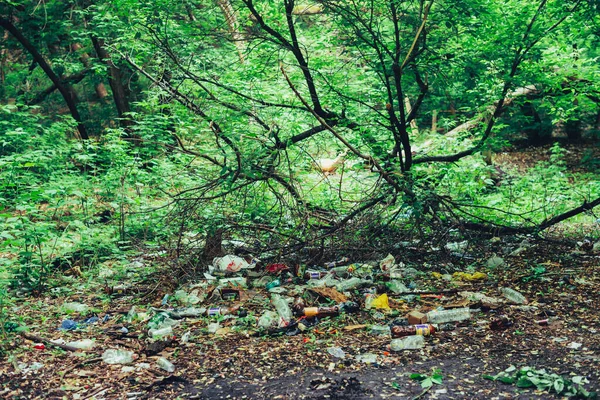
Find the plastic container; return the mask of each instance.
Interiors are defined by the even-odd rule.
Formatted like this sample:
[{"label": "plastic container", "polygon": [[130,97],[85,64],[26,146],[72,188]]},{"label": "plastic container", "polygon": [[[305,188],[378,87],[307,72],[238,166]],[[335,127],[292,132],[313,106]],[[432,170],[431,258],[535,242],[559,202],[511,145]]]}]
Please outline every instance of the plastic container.
[{"label": "plastic container", "polygon": [[169,361],[165,358],[164,357],[160,357],[157,361],[157,365],[162,369],[168,372],[174,372],[175,370],[175,366]]},{"label": "plastic container", "polygon": [[65,344],[68,346],[83,350],[92,350],[95,345],[95,341],[91,339],[83,339],[83,340],[68,342]]},{"label": "plastic container", "polygon": [[133,362],[134,358],[134,353],[130,351],[123,350],[117,349],[107,349],[102,355],[102,359],[105,363],[110,364],[128,364]]},{"label": "plastic container", "polygon": [[421,335],[416,335],[412,336],[408,336],[401,338],[393,339],[390,344],[391,351],[397,351],[417,349],[423,348],[425,345],[425,338]]},{"label": "plastic container", "polygon": [[277,294],[273,294],[271,297],[271,302],[277,311],[280,317],[280,326],[287,326],[291,321],[293,316],[292,311],[287,302],[284,298]]},{"label": "plastic container", "polygon": [[402,293],[409,292],[410,290],[404,283],[398,280],[392,280],[386,283],[386,285],[390,291],[396,294],[400,294]]},{"label": "plastic container", "polygon": [[427,322],[433,324],[438,324],[450,322],[460,321],[467,320],[471,318],[471,312],[469,308],[458,308],[454,309],[445,310],[437,311],[432,311],[427,313]]},{"label": "plastic container", "polygon": [[264,312],[262,316],[258,319],[258,326],[261,328],[269,328],[273,327],[277,325],[278,315],[276,312],[268,310]]},{"label": "plastic container", "polygon": [[500,290],[504,297],[516,304],[527,304],[528,300],[520,293],[515,290],[510,288],[502,287]]},{"label": "plastic container", "polygon": [[149,329],[148,333],[152,338],[156,338],[173,335],[173,330],[171,326],[161,328],[157,329]]},{"label": "plastic container", "polygon": [[331,347],[327,349],[327,352],[331,355],[336,358],[344,359],[346,355],[346,353],[339,347]]},{"label": "plastic container", "polygon": [[338,291],[342,292],[353,289],[357,287],[363,283],[363,280],[357,277],[353,277],[353,278],[348,279],[337,284],[335,286]]},{"label": "plastic container", "polygon": [[370,331],[372,335],[381,336],[390,336],[391,334],[391,330],[390,326],[386,325],[372,325]]}]

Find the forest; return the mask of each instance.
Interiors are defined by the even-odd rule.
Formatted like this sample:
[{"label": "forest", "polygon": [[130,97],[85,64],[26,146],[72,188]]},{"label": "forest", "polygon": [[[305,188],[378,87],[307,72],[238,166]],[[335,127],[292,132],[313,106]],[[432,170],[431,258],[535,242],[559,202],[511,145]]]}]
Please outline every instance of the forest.
[{"label": "forest", "polygon": [[10,399],[170,399],[217,398],[398,399],[595,398],[600,382],[599,270],[600,255],[600,0],[152,0],[3,0],[0,11],[0,397]]}]

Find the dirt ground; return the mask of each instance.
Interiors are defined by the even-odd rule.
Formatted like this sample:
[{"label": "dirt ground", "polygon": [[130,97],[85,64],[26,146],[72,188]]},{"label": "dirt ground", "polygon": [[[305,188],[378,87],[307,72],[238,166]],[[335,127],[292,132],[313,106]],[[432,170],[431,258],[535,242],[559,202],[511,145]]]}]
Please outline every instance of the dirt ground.
[{"label": "dirt ground", "polygon": [[[12,399],[363,399],[382,398],[405,399],[535,399],[562,398],[554,394],[483,379],[482,374],[495,375],[512,365],[518,367],[531,366],[568,377],[581,376],[588,378],[587,390],[600,390],[600,327],[599,322],[600,254],[570,243],[531,239],[520,254],[511,256],[502,253],[518,249],[523,236],[497,240],[481,239],[473,242],[460,255],[425,243],[398,248],[393,256],[420,271],[414,279],[419,289],[433,292],[451,289],[481,293],[501,298],[498,288],[504,286],[515,288],[525,295],[533,308],[504,304],[496,308],[472,302],[473,318],[457,325],[456,329],[427,336],[424,349],[393,352],[389,349],[390,337],[372,335],[368,328],[346,329],[354,325],[386,324],[414,309],[426,311],[460,301],[456,292],[439,298],[422,295],[407,299],[390,293],[391,316],[367,310],[308,322],[304,332],[292,330],[277,336],[256,333],[255,324],[236,325],[235,319],[222,321],[223,328],[214,335],[207,332],[207,318],[185,319],[175,329],[174,336],[158,345],[148,343],[143,322],[125,323],[124,316],[134,303],[141,310],[160,305],[164,292],[136,290],[107,298],[100,283],[76,290],[68,296],[48,295],[44,298],[25,298],[14,310],[32,333],[46,339],[96,339],[96,348],[86,352],[68,352],[47,344],[43,350],[34,348],[36,343],[16,335],[7,356],[0,364],[0,398]],[[74,331],[61,331],[57,329],[66,316],[59,311],[65,301],[77,301],[92,305],[100,321]],[[104,350],[116,347],[133,351],[138,358],[130,365],[108,365],[100,359]],[[486,272],[486,279],[471,281],[441,279],[434,271],[442,274],[469,269]],[[268,304],[265,290],[255,290],[243,306],[258,316]],[[430,375],[437,367],[444,380],[424,392],[419,382],[408,377],[413,373]],[[157,356],[166,356],[176,367],[171,374],[155,366]],[[492,269],[484,267],[491,254],[503,254],[506,264]],[[502,314],[513,324],[496,331],[490,328],[490,321]],[[346,354],[346,359],[333,358],[326,349],[339,346]],[[355,357],[369,353],[376,355],[376,364],[366,364]],[[190,341],[183,343],[182,334],[190,331]],[[80,322],[85,317],[73,314],[67,317]],[[546,327],[535,321],[552,318]],[[155,276],[152,288],[163,287]],[[129,333],[119,332],[124,325]]]}]

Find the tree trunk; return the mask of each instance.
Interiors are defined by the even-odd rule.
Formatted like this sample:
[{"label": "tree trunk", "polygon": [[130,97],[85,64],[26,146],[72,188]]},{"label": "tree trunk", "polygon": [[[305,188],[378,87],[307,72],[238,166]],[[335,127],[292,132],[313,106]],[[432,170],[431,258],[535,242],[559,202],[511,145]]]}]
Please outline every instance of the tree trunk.
[{"label": "tree trunk", "polygon": [[40,66],[59,91],[68,107],[73,118],[77,123],[79,134],[81,139],[85,140],[89,139],[89,137],[76,106],[75,100],[72,96],[72,92],[64,85],[45,59],[39,52],[25,37],[17,27],[8,20],[0,18],[0,25],[14,36],[32,56],[34,59]]},{"label": "tree trunk", "polygon": [[222,11],[224,15],[229,28],[230,33],[235,46],[238,52],[240,62],[244,63],[244,53],[245,47],[243,41],[243,36],[240,32],[238,25],[237,17],[235,11],[232,6],[229,0],[217,0],[217,2]]},{"label": "tree trunk", "polygon": [[109,72],[108,80],[113,94],[113,97],[121,125],[126,128],[132,125],[132,121],[128,118],[127,114],[131,111],[125,89],[122,81],[120,72],[110,58],[105,48],[102,40],[92,36],[92,41],[97,54],[100,60],[102,60],[108,66]]}]

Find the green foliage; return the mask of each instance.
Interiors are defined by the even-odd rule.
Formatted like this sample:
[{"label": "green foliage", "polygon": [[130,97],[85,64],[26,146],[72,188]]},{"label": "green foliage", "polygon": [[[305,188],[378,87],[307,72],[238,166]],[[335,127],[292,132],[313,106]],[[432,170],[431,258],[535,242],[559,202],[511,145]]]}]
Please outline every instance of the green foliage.
[{"label": "green foliage", "polygon": [[483,375],[483,379],[488,379],[494,381],[499,381],[506,384],[514,384],[520,388],[529,388],[534,387],[540,390],[551,392],[568,397],[591,399],[597,397],[596,392],[589,392],[582,386],[589,382],[585,377],[579,376],[574,376],[570,380],[554,373],[549,373],[542,369],[537,369],[530,367],[523,367],[518,369],[512,365],[504,371],[494,376],[488,375]]}]

